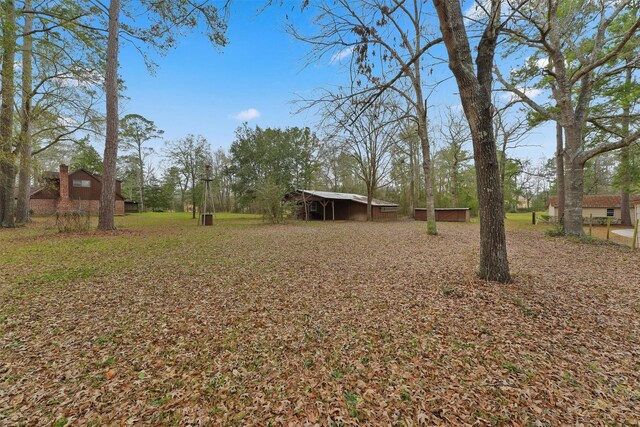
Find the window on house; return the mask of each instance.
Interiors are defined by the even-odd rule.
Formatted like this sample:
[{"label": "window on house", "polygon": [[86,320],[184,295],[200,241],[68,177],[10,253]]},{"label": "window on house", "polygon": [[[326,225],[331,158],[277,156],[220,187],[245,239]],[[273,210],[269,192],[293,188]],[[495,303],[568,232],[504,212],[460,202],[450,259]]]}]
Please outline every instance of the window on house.
[{"label": "window on house", "polygon": [[613,217],[614,215],[614,208],[607,208],[607,217]]},{"label": "window on house", "polygon": [[91,188],[91,184],[90,180],[73,180],[73,187]]},{"label": "window on house", "polygon": [[318,202],[314,201],[312,202],[311,203],[309,209],[310,212],[318,212]]}]

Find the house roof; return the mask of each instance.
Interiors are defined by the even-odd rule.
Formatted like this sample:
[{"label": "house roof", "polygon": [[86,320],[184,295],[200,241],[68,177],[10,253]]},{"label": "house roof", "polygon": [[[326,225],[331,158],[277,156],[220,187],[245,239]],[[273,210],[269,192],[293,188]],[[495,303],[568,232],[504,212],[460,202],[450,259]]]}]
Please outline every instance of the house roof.
[{"label": "house roof", "polygon": [[[326,199],[341,200],[349,200],[358,203],[367,204],[367,196],[363,195],[356,194],[350,193],[343,193],[323,191],[309,190],[297,190],[299,193],[303,192],[310,195]],[[372,206],[382,206],[397,207],[398,204],[377,199],[372,199]]]},{"label": "house roof", "polygon": [[[583,196],[582,205],[583,208],[620,208],[621,204],[621,196],[619,195],[587,195]],[[558,196],[550,196],[548,200],[548,204],[554,207],[558,206]],[[630,195],[630,202],[631,205],[640,203],[640,195]]]}]

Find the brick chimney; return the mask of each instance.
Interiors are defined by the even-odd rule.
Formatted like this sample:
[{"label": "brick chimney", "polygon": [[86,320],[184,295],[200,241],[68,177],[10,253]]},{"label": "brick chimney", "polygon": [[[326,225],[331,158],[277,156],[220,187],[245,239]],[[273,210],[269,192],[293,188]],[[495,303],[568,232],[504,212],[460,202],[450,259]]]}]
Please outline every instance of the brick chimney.
[{"label": "brick chimney", "polygon": [[71,203],[69,191],[69,179],[68,166],[64,164],[60,164],[59,171],[59,198],[57,204],[57,210],[67,210],[71,209]]}]

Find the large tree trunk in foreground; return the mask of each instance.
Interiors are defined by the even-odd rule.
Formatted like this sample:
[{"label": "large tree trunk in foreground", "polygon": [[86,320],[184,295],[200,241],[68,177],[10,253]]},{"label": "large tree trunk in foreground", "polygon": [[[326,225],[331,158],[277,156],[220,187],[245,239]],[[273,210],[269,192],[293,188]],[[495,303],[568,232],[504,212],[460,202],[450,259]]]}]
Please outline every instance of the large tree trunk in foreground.
[{"label": "large tree trunk in foreground", "polygon": [[[31,114],[32,68],[32,37],[29,33],[33,30],[33,13],[25,13],[24,31],[25,35],[23,40],[22,59],[22,102],[21,115],[20,146],[19,152],[20,156],[20,163],[17,208],[16,213],[16,223],[22,223],[30,222],[30,198],[32,167]],[[26,0],[24,6],[26,12],[31,12],[31,0]]]},{"label": "large tree trunk in foreground", "polygon": [[492,73],[497,36],[497,32],[500,2],[494,0],[491,5],[492,15],[479,43],[476,62],[477,68],[477,76],[473,71],[472,53],[464,24],[460,2],[456,0],[432,0],[437,11],[444,42],[448,53],[449,65],[456,79],[463,108],[468,121],[472,136],[478,194],[480,221],[480,253],[479,276],[483,279],[506,283],[511,280],[509,271],[503,213],[503,201],[493,125],[491,94]]},{"label": "large tree trunk in foreground", "polygon": [[558,204],[557,219],[560,224],[563,224],[564,220],[565,202],[565,187],[564,164],[564,153],[563,128],[560,123],[556,123],[556,140],[557,144],[556,151],[556,181]]},{"label": "large tree trunk in foreground", "polygon": [[1,95],[0,124],[0,226],[5,227],[15,227],[14,211],[15,155],[13,151],[13,127],[15,87],[14,80],[15,71],[16,27],[15,5],[13,0],[5,0],[2,9],[3,15],[2,42]]},{"label": "large tree trunk in foreground", "polygon": [[[631,171],[631,165],[629,153],[629,147],[625,147],[621,149],[620,156],[620,166],[622,174],[620,178],[621,184],[621,224],[625,226],[632,226],[633,224],[630,211],[630,194],[632,182]],[[630,122],[631,106],[629,102],[627,102],[623,109],[622,122],[622,128],[623,136],[628,136],[630,129]],[[626,71],[625,80],[625,84],[628,88],[632,82],[632,70],[630,66]]]},{"label": "large tree trunk in foreground", "polygon": [[103,164],[102,187],[101,189],[98,230],[115,230],[114,217],[115,204],[116,168],[118,141],[118,90],[117,81],[118,59],[119,20],[120,0],[111,0],[109,7],[109,18],[105,83],[106,91],[106,107],[107,125]]},{"label": "large tree trunk in foreground", "polygon": [[413,141],[409,140],[409,167],[410,171],[409,194],[409,217],[413,219],[415,216],[415,161],[414,146]]},{"label": "large tree trunk in foreground", "polygon": [[565,198],[564,229],[567,234],[571,235],[580,236],[584,235],[583,225],[582,204],[582,199],[584,191],[584,182],[583,178],[584,168],[584,162],[581,156],[582,133],[577,124],[570,126],[565,126],[565,158],[566,162],[565,167]]}]

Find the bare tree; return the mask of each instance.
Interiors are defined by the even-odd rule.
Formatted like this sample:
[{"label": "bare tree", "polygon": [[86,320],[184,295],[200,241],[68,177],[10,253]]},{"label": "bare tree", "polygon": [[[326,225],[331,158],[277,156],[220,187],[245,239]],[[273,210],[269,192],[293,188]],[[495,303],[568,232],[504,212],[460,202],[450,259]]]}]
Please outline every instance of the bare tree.
[{"label": "bare tree", "polygon": [[153,149],[144,145],[154,139],[160,138],[165,132],[158,129],[154,122],[138,114],[128,114],[121,120],[120,127],[120,136],[122,141],[124,151],[128,152],[132,157],[136,169],[138,186],[140,197],[139,209],[143,212],[145,211],[145,164],[148,157],[153,153]]},{"label": "bare tree", "polygon": [[[433,74],[433,66],[440,61],[427,55],[428,50],[441,43],[441,39],[429,33],[427,22],[430,18],[423,2],[418,0],[338,0],[317,5],[319,30],[316,35],[307,36],[290,27],[290,32],[300,40],[311,44],[313,48],[309,56],[310,60],[315,61],[330,53],[334,62],[339,58],[353,56],[350,63],[351,87],[342,101],[348,103],[351,97],[357,97],[363,110],[376,103],[384,92],[393,92],[406,100],[409,106],[409,115],[416,125],[421,144],[427,205],[427,225],[429,234],[437,234],[433,193],[433,182],[428,124],[425,68],[431,67],[428,72],[432,88],[438,83]],[[334,94],[330,93],[327,98],[331,100]]]},{"label": "bare tree", "polygon": [[490,0],[488,18],[477,46],[476,63],[475,68],[468,34],[464,24],[464,18],[459,0],[433,0],[440,23],[440,27],[449,58],[449,66],[455,77],[458,87],[462,106],[468,121],[472,137],[477,181],[480,223],[480,257],[479,276],[483,279],[508,283],[511,279],[509,271],[503,213],[503,195],[501,190],[495,138],[493,126],[493,107],[491,98],[495,50],[502,23],[500,19],[501,0]]},{"label": "bare tree", "polygon": [[399,133],[399,122],[395,114],[397,111],[388,96],[371,105],[351,123],[354,116],[362,107],[356,102],[346,106],[341,100],[341,96],[337,95],[335,104],[330,104],[324,113],[331,128],[331,134],[330,138],[338,143],[338,147],[353,158],[357,164],[356,173],[365,185],[367,193],[367,220],[372,220],[372,201],[374,193],[378,188],[384,185],[390,170],[390,153]]},{"label": "bare tree", "polygon": [[166,156],[179,173],[180,180],[179,184],[182,191],[182,206],[184,207],[186,189],[187,189],[190,182],[191,188],[192,219],[196,217],[196,187],[206,164],[210,150],[209,146],[205,138],[199,135],[195,136],[190,134],[184,138],[166,143]]},{"label": "bare tree", "polygon": [[471,142],[471,136],[468,125],[461,111],[457,112],[452,108],[448,106],[444,111],[438,131],[440,138],[443,144],[442,150],[448,177],[450,181],[449,190],[451,207],[457,207],[458,203],[458,192],[460,172],[461,167],[472,158],[469,152],[464,147]]}]

